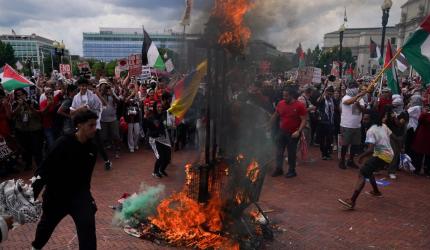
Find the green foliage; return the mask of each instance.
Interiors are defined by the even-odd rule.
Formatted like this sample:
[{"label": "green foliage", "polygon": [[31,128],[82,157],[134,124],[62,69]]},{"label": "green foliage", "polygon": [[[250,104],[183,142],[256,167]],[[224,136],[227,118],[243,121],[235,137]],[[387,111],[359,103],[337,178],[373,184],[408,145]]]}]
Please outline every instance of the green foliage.
[{"label": "green foliage", "polygon": [[16,57],[15,59],[14,51],[13,47],[9,44],[7,43],[3,43],[1,40],[0,43],[0,67],[3,67],[6,63],[12,66],[13,67],[15,67],[15,64],[17,61]]},{"label": "green foliage", "polygon": [[108,77],[113,77],[115,74],[115,68],[117,65],[117,61],[112,61],[110,62],[105,65],[105,70],[107,78]]}]

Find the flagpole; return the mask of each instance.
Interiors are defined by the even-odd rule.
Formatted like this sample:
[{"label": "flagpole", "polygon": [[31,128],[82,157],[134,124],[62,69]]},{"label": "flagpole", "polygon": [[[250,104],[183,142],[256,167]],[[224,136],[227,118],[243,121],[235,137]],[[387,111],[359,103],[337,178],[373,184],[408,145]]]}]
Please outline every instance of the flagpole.
[{"label": "flagpole", "polygon": [[381,71],[376,77],[373,81],[371,85],[371,86],[375,87],[377,84],[377,83],[380,79],[380,78],[385,72],[393,62],[393,61],[397,59],[397,58],[400,54],[402,50],[402,48],[399,48],[395,55],[393,57],[388,64],[384,66],[384,67]]}]

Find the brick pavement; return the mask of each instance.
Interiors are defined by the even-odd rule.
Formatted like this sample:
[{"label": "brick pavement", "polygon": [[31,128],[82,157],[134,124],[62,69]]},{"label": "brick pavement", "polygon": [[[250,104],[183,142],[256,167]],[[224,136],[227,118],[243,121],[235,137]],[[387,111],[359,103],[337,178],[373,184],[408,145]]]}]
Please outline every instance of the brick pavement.
[{"label": "brick pavement", "polygon": [[[400,173],[399,178],[386,187],[381,188],[384,198],[374,198],[363,193],[358,200],[356,211],[344,211],[337,202],[337,198],[350,196],[357,176],[357,170],[341,170],[337,168],[336,161],[318,161],[312,164],[299,164],[297,169],[299,176],[293,179],[267,177],[260,201],[264,210],[275,210],[268,214],[271,220],[286,232],[275,232],[275,241],[267,243],[266,249],[430,249],[430,179]],[[105,172],[101,162],[98,163],[93,176],[92,190],[99,209],[96,215],[97,227],[98,249],[170,249],[131,237],[111,225],[113,212],[108,206],[114,203],[123,192],[135,192],[143,182],[148,185],[165,184],[167,194],[179,190],[184,180],[183,165],[195,156],[190,152],[182,152],[175,154],[172,165],[169,170],[170,176],[161,180],[154,179],[150,176],[154,160],[151,152],[145,149],[133,154],[123,153],[120,160],[115,160],[113,171]],[[77,241],[72,219],[68,217],[60,223],[45,249],[77,249]],[[30,249],[30,243],[34,236],[35,225],[24,225],[11,232],[9,240],[2,245],[0,249]],[[15,177],[28,178],[30,173],[25,173]],[[317,150],[313,148],[311,152],[316,157]],[[364,190],[371,189],[368,184]],[[378,178],[386,177],[381,174]]]}]

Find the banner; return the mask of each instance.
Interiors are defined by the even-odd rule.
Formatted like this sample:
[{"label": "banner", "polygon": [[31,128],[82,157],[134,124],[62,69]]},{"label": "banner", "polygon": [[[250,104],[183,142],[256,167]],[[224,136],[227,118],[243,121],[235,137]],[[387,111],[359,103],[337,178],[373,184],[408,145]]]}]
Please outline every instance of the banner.
[{"label": "banner", "polygon": [[71,73],[71,65],[69,64],[61,64],[59,65],[60,67],[60,73],[67,79],[71,79],[72,74]]},{"label": "banner", "polygon": [[140,54],[133,54],[135,55],[130,55],[128,59],[128,63],[129,75],[132,76],[138,76],[142,74],[142,55]]}]

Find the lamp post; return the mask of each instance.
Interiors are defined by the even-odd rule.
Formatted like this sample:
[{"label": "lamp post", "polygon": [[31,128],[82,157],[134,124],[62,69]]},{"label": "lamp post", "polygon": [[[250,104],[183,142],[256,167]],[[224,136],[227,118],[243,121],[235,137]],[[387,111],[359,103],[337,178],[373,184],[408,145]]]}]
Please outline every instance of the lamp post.
[{"label": "lamp post", "polygon": [[339,76],[342,80],[342,72],[343,66],[342,59],[343,41],[344,36],[345,28],[344,24],[342,24],[339,30],[339,39],[340,43],[339,52],[339,66],[340,64],[339,71]]},{"label": "lamp post", "polygon": [[53,42],[54,52],[57,57],[58,55],[58,71],[59,69],[59,64],[62,63],[62,58],[64,55],[65,47],[65,43],[64,45],[63,40],[61,43],[56,41]]},{"label": "lamp post", "polygon": [[393,5],[392,0],[384,0],[384,1],[381,7],[383,13],[382,20],[382,31],[381,50],[381,58],[385,57],[384,56],[385,37],[386,31],[386,27],[388,23],[389,16],[389,12],[392,6]]}]

